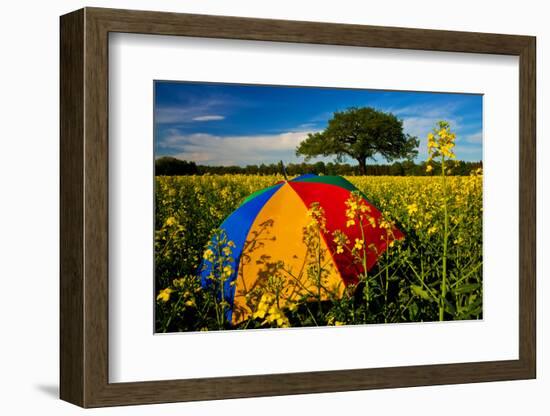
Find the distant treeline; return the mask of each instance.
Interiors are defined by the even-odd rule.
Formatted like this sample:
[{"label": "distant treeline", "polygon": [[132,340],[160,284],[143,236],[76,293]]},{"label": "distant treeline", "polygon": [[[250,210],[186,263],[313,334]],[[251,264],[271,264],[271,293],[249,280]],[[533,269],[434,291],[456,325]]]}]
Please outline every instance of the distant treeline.
[{"label": "distant treeline", "polygon": [[[155,160],[155,175],[162,176],[191,175],[218,174],[247,174],[261,175],[282,174],[281,164],[267,164],[240,166],[213,166],[199,165],[191,161],[186,161],[171,157],[163,157]],[[440,169],[437,163],[432,162],[433,169],[430,173],[426,173],[426,162],[416,163],[410,161],[404,161],[391,164],[374,164],[366,166],[366,174],[374,176],[431,176],[440,174]],[[297,164],[291,163],[285,166],[286,172],[289,177],[307,173],[311,173],[327,175],[359,175],[359,167],[355,165],[335,163],[331,162],[325,163],[321,161],[314,163],[303,163]],[[452,161],[451,175],[468,175],[477,169],[482,167],[482,162]]]}]

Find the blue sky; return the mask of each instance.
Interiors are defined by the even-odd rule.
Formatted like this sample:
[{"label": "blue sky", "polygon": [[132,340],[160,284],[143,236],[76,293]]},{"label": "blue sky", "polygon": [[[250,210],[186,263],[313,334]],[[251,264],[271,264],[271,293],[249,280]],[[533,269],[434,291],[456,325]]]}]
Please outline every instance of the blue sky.
[{"label": "blue sky", "polygon": [[[427,135],[438,120],[448,120],[457,135],[456,148],[457,160],[478,161],[482,159],[482,95],[325,88],[272,86],[230,84],[157,81],[155,85],[155,157],[171,156],[205,165],[241,165],[267,163],[275,163],[282,159],[285,163],[301,162],[304,158],[295,156],[296,146],[311,133],[323,130],[334,112],[352,107],[370,106],[382,111],[391,112],[402,120],[405,132],[418,137],[420,142],[418,162],[427,158]],[[334,158],[321,158],[316,160],[330,161]],[[349,159],[348,163],[356,164],[355,160]],[[385,163],[380,157],[377,162]]]}]

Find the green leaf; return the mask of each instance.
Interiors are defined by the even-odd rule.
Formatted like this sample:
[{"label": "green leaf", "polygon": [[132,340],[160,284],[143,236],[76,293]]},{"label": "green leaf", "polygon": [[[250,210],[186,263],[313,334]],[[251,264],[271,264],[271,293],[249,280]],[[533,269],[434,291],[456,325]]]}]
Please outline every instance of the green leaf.
[{"label": "green leaf", "polygon": [[482,298],[480,297],[476,299],[471,303],[469,304],[467,310],[469,315],[476,315],[480,313],[481,311],[482,302]]},{"label": "green leaf", "polygon": [[411,322],[416,320],[419,310],[418,304],[414,303],[413,304],[409,306],[408,310],[409,314],[409,318]]},{"label": "green leaf", "polygon": [[461,294],[470,293],[475,291],[480,288],[481,285],[478,283],[474,283],[470,284],[466,284],[459,287],[455,289],[455,293],[457,294]]},{"label": "green leaf", "polygon": [[444,299],[443,300],[446,312],[454,316],[456,316],[456,310],[455,308],[448,300]]},{"label": "green leaf", "polygon": [[426,300],[433,301],[433,300],[428,292],[421,287],[416,285],[411,285],[411,290],[415,296],[421,297],[421,298]]}]

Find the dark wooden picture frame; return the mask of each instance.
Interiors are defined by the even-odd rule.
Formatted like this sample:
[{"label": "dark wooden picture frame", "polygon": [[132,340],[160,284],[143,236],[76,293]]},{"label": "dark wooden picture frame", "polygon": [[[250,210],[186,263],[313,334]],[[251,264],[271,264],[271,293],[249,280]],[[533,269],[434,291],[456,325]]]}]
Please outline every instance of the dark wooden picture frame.
[{"label": "dark wooden picture frame", "polygon": [[[60,300],[60,395],[62,399],[83,407],[89,407],[344,391],[368,389],[527,379],[536,377],[535,272],[536,224],[535,130],[536,124],[536,42],[534,37],[524,36],[335,24],[91,8],[85,8],[60,17],[61,45],[60,56],[61,74],[60,109],[61,159]],[[281,374],[123,383],[109,383],[108,374],[108,107],[108,34],[114,32],[354,46],[509,55],[519,56],[519,159],[520,163],[519,196],[519,360],[514,360]]]}]

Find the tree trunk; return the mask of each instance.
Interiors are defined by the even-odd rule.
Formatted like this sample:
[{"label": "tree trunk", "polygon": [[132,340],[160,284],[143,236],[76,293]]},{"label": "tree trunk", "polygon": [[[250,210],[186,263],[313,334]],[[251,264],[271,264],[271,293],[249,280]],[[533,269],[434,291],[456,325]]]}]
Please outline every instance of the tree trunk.
[{"label": "tree trunk", "polygon": [[360,175],[366,175],[366,158],[358,158],[359,166],[359,171]]}]

